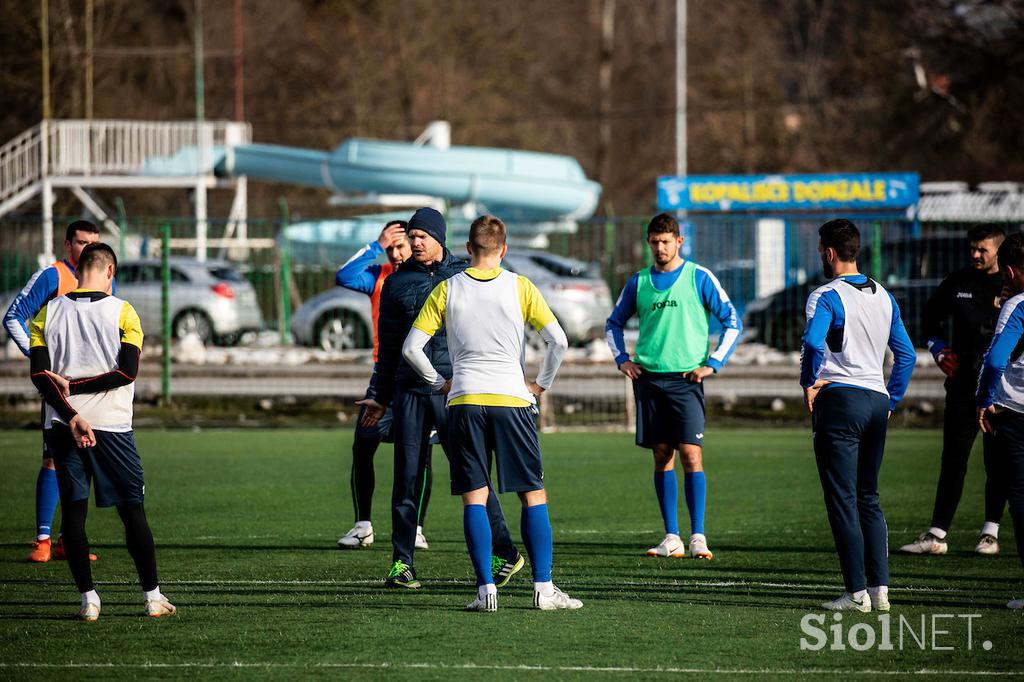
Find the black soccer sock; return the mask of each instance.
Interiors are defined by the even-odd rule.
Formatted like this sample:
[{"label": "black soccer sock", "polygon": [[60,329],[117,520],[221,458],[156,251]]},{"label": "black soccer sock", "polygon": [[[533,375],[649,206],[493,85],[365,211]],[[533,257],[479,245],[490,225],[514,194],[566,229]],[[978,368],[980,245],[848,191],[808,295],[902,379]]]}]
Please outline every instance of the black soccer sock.
[{"label": "black soccer sock", "polygon": [[374,456],[380,442],[379,438],[369,438],[356,436],[353,445],[352,453],[351,486],[356,521],[371,521],[372,499],[375,485],[374,462]]},{"label": "black soccer sock", "polygon": [[139,504],[118,506],[117,509],[125,528],[125,539],[127,548],[135,563],[142,588],[145,592],[158,588],[158,582],[154,540],[144,511],[143,504]]},{"label": "black soccer sock", "polygon": [[83,593],[93,590],[94,586],[89,558],[89,545],[85,530],[85,525],[88,507],[88,498],[71,502],[66,501],[62,502],[62,534],[63,544],[67,561],[78,590]]}]

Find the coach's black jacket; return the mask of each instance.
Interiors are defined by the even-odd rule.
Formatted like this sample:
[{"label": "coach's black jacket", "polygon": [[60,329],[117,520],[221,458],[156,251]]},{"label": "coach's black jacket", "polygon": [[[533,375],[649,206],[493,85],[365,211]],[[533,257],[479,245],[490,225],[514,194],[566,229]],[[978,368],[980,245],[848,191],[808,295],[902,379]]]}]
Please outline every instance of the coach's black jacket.
[{"label": "coach's black jacket", "polygon": [[958,355],[960,367],[957,372],[958,378],[962,375],[970,385],[975,387],[982,359],[991,342],[1002,302],[1000,298],[1003,285],[1003,272],[991,274],[982,272],[970,267],[952,272],[944,279],[925,305],[922,318],[924,335],[928,341],[941,340]]},{"label": "coach's black jacket", "polygon": [[[432,290],[441,282],[466,269],[469,262],[455,257],[445,247],[441,261],[425,266],[410,258],[385,280],[381,295],[378,323],[377,391],[375,400],[385,406],[389,405],[397,385],[410,392],[428,393],[432,390],[406,362],[402,356],[402,347],[416,317]],[[451,362],[446,339],[446,330],[443,326],[427,344],[424,351],[437,372],[448,379],[452,376]]]}]

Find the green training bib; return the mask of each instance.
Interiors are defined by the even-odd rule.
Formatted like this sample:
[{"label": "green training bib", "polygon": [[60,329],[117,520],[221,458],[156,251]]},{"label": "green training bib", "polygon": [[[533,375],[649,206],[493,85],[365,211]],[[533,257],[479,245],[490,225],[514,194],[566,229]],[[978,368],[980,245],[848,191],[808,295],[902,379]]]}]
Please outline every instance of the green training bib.
[{"label": "green training bib", "polygon": [[639,321],[639,336],[634,360],[649,372],[687,372],[702,366],[707,359],[709,347],[709,315],[700,299],[696,284],[697,266],[686,260],[674,284],[669,289],[662,291],[654,288],[649,267],[639,272],[637,291],[637,310]]}]

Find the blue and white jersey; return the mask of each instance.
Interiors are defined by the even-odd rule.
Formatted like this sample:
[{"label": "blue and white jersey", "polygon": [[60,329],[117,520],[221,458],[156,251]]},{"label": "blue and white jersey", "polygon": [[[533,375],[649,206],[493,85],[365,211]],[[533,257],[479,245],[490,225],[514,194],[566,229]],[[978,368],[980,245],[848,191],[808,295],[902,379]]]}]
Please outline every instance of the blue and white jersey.
[{"label": "blue and white jersey", "polygon": [[[889,292],[864,274],[840,276],[813,291],[808,298],[806,309],[807,320],[801,356],[801,385],[806,389],[820,379],[831,382],[829,386],[847,386],[888,394],[890,412],[903,397],[916,361],[916,354],[901,319],[898,305]],[[888,383],[885,382],[883,366],[886,346],[894,352],[894,364]]]},{"label": "blue and white jersey", "polygon": [[[718,320],[722,328],[717,347],[704,363],[717,373],[727,362],[734,350],[742,330],[742,326],[735,308],[728,295],[712,272],[703,266],[696,265],[695,282],[701,302],[705,309]],[[631,359],[624,342],[624,328],[629,319],[637,313],[637,295],[639,276],[638,272],[632,276],[623,289],[611,314],[606,321],[606,340],[617,366]],[[682,263],[677,269],[662,273],[651,266],[650,270],[652,283],[658,290],[666,290],[672,287],[683,270]]]},{"label": "blue and white jersey", "polygon": [[[46,303],[58,295],[60,287],[60,275],[55,266],[51,265],[34,273],[25,286],[14,299],[3,317],[3,325],[10,337],[26,357],[30,355],[29,323]],[[74,268],[64,259],[64,264],[70,273],[74,273]]]},{"label": "blue and white jersey", "polygon": [[983,361],[977,394],[977,406],[984,408],[994,404],[1019,412],[1024,412],[1024,363],[1022,349],[1018,349],[1024,330],[1024,292],[1007,300],[1001,309],[992,341]]},{"label": "blue and white jersey", "polygon": [[377,241],[373,241],[362,248],[347,261],[336,273],[336,285],[368,295],[373,294],[377,281],[382,269],[382,265],[376,263],[379,257],[385,255],[385,251]]}]

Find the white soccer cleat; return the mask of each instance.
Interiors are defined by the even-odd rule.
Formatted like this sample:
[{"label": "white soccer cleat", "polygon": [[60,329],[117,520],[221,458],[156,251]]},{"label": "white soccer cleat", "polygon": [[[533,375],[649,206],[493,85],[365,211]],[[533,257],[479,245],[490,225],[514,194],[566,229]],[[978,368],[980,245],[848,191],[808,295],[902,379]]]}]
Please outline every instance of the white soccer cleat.
[{"label": "white soccer cleat", "polygon": [[684,557],[686,554],[686,547],[678,534],[666,534],[660,544],[646,551],[646,556],[657,557]]},{"label": "white soccer cleat", "polygon": [[998,555],[1000,550],[997,538],[995,536],[988,534],[982,534],[975,548],[975,553],[983,555]]},{"label": "white soccer cleat", "polygon": [[98,620],[101,609],[100,604],[89,602],[78,612],[78,619],[88,622],[93,622]]},{"label": "white soccer cleat", "polygon": [[838,599],[821,604],[824,609],[832,611],[856,611],[864,613],[869,613],[872,609],[872,603],[869,595],[865,593],[859,601],[854,598],[851,594],[845,592]]},{"label": "white soccer cleat", "polygon": [[948,545],[945,540],[938,538],[930,532],[924,532],[914,542],[904,545],[900,549],[901,552],[912,554],[945,554],[948,549]]},{"label": "white soccer cleat", "polygon": [[1008,609],[1024,609],[1024,599],[1017,599],[1009,601],[1006,605]]},{"label": "white soccer cleat", "polygon": [[543,610],[554,610],[563,609],[574,610],[582,608],[583,604],[580,600],[572,598],[568,595],[556,587],[554,587],[552,592],[548,594],[543,593],[538,590],[534,590],[534,607]]},{"label": "white soccer cleat", "polygon": [[429,550],[429,545],[423,533],[422,526],[417,526],[417,529],[414,547],[420,550]]},{"label": "white soccer cleat", "polygon": [[165,598],[161,596],[159,599],[149,600],[145,600],[145,614],[147,617],[160,618],[158,617],[172,616],[176,614],[176,607]]},{"label": "white soccer cleat", "polygon": [[891,607],[888,598],[888,593],[887,588],[878,589],[874,593],[870,587],[869,590],[869,596],[871,608],[872,610],[882,612],[889,612]]},{"label": "white soccer cleat", "polygon": [[689,554],[691,558],[710,560],[713,558],[713,554],[708,548],[706,538],[703,534],[693,534],[690,539],[689,546]]},{"label": "white soccer cleat", "polygon": [[467,605],[466,610],[476,612],[497,612],[497,593],[489,593],[491,594],[478,595],[471,603]]},{"label": "white soccer cleat", "polygon": [[372,525],[368,522],[357,522],[355,526],[339,539],[337,543],[339,548],[344,549],[370,548],[374,542],[374,535]]}]

